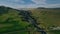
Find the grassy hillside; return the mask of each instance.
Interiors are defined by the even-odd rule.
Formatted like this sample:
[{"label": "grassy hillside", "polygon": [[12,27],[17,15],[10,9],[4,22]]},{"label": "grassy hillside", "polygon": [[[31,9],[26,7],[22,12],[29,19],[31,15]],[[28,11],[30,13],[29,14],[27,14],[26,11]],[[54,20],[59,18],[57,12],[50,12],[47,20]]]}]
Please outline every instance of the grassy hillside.
[{"label": "grassy hillside", "polygon": [[[35,21],[36,22],[35,18],[32,16],[32,13],[30,12],[30,10],[17,10],[17,9],[14,9],[9,7],[0,6],[0,34],[33,34],[33,33],[40,34],[40,32],[37,31],[37,29],[35,28],[31,22]],[[32,21],[31,20],[32,20]],[[30,22],[31,21],[31,22]]]},{"label": "grassy hillside", "polygon": [[[19,10],[8,7],[0,6],[0,34],[41,34],[41,32],[39,32],[38,33],[37,28],[36,29],[30,21],[33,20],[32,22],[35,21],[37,23],[35,24],[39,24],[37,25],[45,31],[47,32],[45,33],[52,34],[60,34],[60,30],[53,30],[54,27],[55,28],[60,27],[60,8],[39,8],[28,10]],[[53,28],[51,28],[52,26]]]},{"label": "grassy hillside", "polygon": [[[37,9],[35,9],[31,10],[31,11],[33,15],[32,15],[36,20],[37,18],[37,23],[38,23],[40,27],[44,28],[45,30],[51,34],[54,33],[52,34],[60,34],[59,31],[60,33],[60,30],[55,31],[57,30],[52,30],[54,32],[51,32],[51,26],[52,27],[57,27],[55,28],[60,27],[60,8],[41,8],[43,9],[39,8]],[[54,28],[52,28],[52,29],[53,29]]]},{"label": "grassy hillside", "polygon": [[[25,21],[22,21],[22,16],[18,14],[20,14],[19,10],[16,10],[8,7],[0,6],[0,34],[27,34],[27,32],[25,32],[26,28],[28,27],[29,23]],[[22,31],[21,32],[21,30],[22,30]]]}]

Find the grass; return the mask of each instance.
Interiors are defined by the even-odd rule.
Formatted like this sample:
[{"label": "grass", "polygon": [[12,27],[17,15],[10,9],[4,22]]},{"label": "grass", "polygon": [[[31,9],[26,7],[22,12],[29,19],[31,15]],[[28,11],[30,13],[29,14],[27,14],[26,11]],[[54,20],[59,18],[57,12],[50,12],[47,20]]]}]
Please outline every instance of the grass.
[{"label": "grass", "polygon": [[[49,27],[53,27],[53,26],[57,27],[60,26],[60,10],[56,10],[50,9],[52,10],[48,9],[42,9],[44,10],[38,9],[34,9],[36,10],[31,10],[32,14],[32,15],[35,19],[36,17],[37,23],[40,23],[40,27],[44,27],[43,28],[48,31],[49,29],[50,31]],[[53,31],[55,32],[51,32],[48,34],[52,34],[52,33],[56,34],[60,34],[59,32],[60,32],[60,31]],[[41,26],[41,25],[42,25],[43,26]]]},{"label": "grass", "polygon": [[[16,10],[10,8],[11,9],[3,7],[0,8],[0,11],[2,11],[2,13],[0,12],[1,14],[0,14],[0,34],[31,34],[25,31],[21,31],[21,30],[31,30],[31,32],[34,32],[32,31],[34,28],[29,22],[26,22],[26,21],[22,21],[22,18],[21,18],[22,16],[21,15],[18,15],[20,13]],[[53,9],[43,9],[42,11],[41,9],[31,9],[32,15],[31,16],[35,18],[40,27],[47,31],[48,30],[49,32],[47,32],[48,34],[60,34],[60,30],[58,30],[57,31],[55,30],[53,31],[53,30],[50,30],[50,28],[49,27],[53,27],[54,26],[54,27],[60,26],[60,9],[57,9],[55,10],[55,9],[53,10]],[[28,25],[31,25],[32,27],[26,29],[26,27],[28,27]],[[37,32],[37,34],[41,34]],[[6,9],[6,10],[5,10]],[[31,28],[31,29],[30,29]],[[33,28],[33,29],[32,28]],[[31,30],[32,29],[32,30]]]}]

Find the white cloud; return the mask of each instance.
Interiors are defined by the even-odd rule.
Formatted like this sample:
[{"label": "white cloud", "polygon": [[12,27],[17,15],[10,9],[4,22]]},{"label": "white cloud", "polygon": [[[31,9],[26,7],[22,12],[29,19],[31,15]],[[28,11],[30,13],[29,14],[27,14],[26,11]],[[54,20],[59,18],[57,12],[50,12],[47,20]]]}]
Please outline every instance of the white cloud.
[{"label": "white cloud", "polygon": [[[24,3],[26,2],[23,0],[5,0],[7,1],[3,0],[5,1],[3,2],[4,1],[0,2],[0,5],[2,5],[14,8],[35,8],[41,6],[39,7],[44,6],[41,4],[45,4],[45,1],[47,0],[31,0],[35,3],[37,4],[31,4],[33,3],[29,4],[23,4]],[[22,3],[22,4],[18,4],[21,3]]]},{"label": "white cloud", "polygon": [[14,0],[15,2],[19,2],[19,0]]},{"label": "white cloud", "polygon": [[25,1],[21,0],[13,0],[16,2],[25,3]]},{"label": "white cloud", "polygon": [[19,3],[17,2],[21,3],[25,3],[25,1],[21,0],[5,0],[8,2],[15,3]]},{"label": "white cloud", "polygon": [[21,0],[5,0],[8,1],[10,1],[17,2]]},{"label": "white cloud", "polygon": [[54,8],[59,7],[60,9],[60,4],[49,4],[45,5],[45,7],[50,8]]},{"label": "white cloud", "polygon": [[[14,8],[31,8],[42,7],[54,8],[55,7],[60,7],[60,4],[48,4],[47,5],[46,0],[31,0],[36,4],[18,4],[18,2],[25,3],[25,1],[23,0],[7,0],[10,2],[4,1],[5,2],[0,2],[0,5],[2,5]],[[13,3],[14,2],[16,3]]]},{"label": "white cloud", "polygon": [[58,7],[59,9],[60,5],[60,4],[51,4],[41,5],[32,4],[28,5],[20,5],[16,7],[19,8],[32,8],[43,7],[50,8],[54,8]]},{"label": "white cloud", "polygon": [[46,0],[31,0],[37,4],[46,4]]}]

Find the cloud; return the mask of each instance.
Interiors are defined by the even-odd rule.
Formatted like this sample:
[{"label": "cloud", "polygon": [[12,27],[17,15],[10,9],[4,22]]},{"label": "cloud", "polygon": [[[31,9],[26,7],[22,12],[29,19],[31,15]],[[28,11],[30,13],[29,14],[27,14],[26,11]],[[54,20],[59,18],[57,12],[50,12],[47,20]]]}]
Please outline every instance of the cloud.
[{"label": "cloud", "polygon": [[7,2],[18,3],[26,3],[22,0],[7,0]]},{"label": "cloud", "polygon": [[13,0],[16,2],[25,3],[25,1],[21,0]]},{"label": "cloud", "polygon": [[37,4],[46,4],[46,0],[31,0]]},{"label": "cloud", "polygon": [[14,0],[15,2],[19,2],[21,0]]},{"label": "cloud", "polygon": [[[25,0],[0,0],[0,5],[8,6],[8,7],[12,7],[12,8],[35,8],[43,5],[42,4],[45,4],[45,2],[46,0],[30,0],[30,1],[28,0],[25,1]],[[27,4],[27,2],[26,1],[28,1],[29,3]],[[31,2],[34,2],[34,3],[31,3]],[[34,3],[35,3],[35,4]]]},{"label": "cloud", "polygon": [[[55,7],[60,7],[60,4],[49,4],[45,2],[48,0],[0,0],[0,5],[2,5],[14,8],[33,8],[42,7],[46,7],[50,8]],[[35,3],[30,3],[33,2]],[[28,2],[27,3],[27,1],[28,1]]]},{"label": "cloud", "polygon": [[19,0],[6,0],[6,1],[17,2],[21,0]]},{"label": "cloud", "polygon": [[56,7],[60,8],[60,4],[46,4],[45,7],[50,8],[56,8]]}]

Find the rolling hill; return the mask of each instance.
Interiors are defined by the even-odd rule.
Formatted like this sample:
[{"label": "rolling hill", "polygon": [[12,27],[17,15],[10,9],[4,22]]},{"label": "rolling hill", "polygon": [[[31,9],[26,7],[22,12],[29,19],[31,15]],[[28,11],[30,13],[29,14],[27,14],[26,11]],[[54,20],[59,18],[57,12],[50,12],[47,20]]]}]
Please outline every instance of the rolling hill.
[{"label": "rolling hill", "polygon": [[[39,8],[41,7],[37,8],[28,10],[21,10],[15,9],[8,7],[0,6],[0,34],[35,34],[33,33],[38,34],[44,34],[42,33],[46,34],[44,33],[52,34],[60,34],[59,31],[60,33],[60,30],[56,29],[58,30],[52,30],[55,28],[60,27],[60,8],[41,8],[43,7]],[[52,27],[52,28],[51,29],[51,27]],[[43,31],[40,31],[41,30]],[[38,31],[39,31],[39,32],[38,33]]]}]

